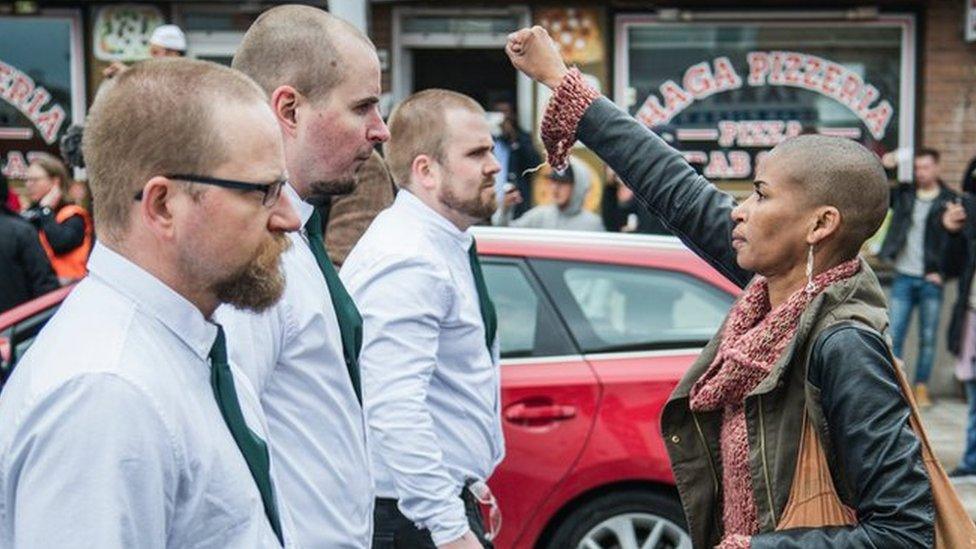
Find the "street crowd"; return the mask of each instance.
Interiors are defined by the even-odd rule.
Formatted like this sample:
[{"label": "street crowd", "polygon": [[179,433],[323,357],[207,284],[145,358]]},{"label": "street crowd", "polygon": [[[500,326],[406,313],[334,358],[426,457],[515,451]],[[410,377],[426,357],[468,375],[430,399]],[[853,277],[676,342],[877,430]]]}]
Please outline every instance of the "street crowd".
[{"label": "street crowd", "polygon": [[[559,229],[670,233],[742,289],[725,322],[673,391],[660,423],[694,547],[976,547],[976,533],[948,479],[976,474],[976,200],[949,190],[938,177],[939,152],[922,148],[915,153],[915,182],[891,188],[881,159],[853,140],[805,134],[779,143],[758,167],[752,194],[740,202],[708,181],[669,144],[588,85],[539,26],[510,34],[506,51],[514,67],[553,92],[541,122],[553,202],[532,207],[528,172],[542,162],[529,135],[518,127],[510,104],[492,105],[504,118],[494,125],[476,100],[451,90],[429,89],[408,96],[384,122],[379,112],[380,66],[374,45],[361,31],[316,7],[289,5],[268,9],[249,28],[230,68],[179,56],[186,44],[178,28],[166,25],[153,37],[157,59],[111,68],[80,135],[88,186],[74,183],[60,158],[38,155],[29,166],[23,212],[4,180],[0,192],[0,309],[7,309],[64,284],[78,283],[9,377],[0,397],[0,547],[160,547],[491,548],[503,521],[487,482],[505,454],[500,407],[498,317],[486,285],[470,227],[480,224]],[[957,277],[961,286],[947,340],[971,403],[966,455],[949,476],[934,458],[918,421],[917,406],[926,406],[944,284]],[[568,153],[578,139],[606,163],[608,181],[602,217],[583,208],[592,175]],[[892,210],[879,257],[894,266],[890,303],[862,250]],[[899,367],[912,311],[920,316],[918,364],[911,384]]]}]

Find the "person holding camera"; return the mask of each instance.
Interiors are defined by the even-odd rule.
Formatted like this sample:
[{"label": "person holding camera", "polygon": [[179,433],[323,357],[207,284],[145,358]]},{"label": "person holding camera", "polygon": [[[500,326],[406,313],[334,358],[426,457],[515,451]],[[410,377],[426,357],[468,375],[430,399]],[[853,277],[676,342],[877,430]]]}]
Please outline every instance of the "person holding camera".
[{"label": "person holding camera", "polygon": [[26,188],[31,204],[23,215],[38,231],[41,243],[62,285],[77,280],[88,274],[86,264],[92,247],[94,235],[92,217],[86,209],[70,200],[68,192],[71,182],[67,169],[61,161],[52,155],[44,153],[32,158],[25,180]]}]

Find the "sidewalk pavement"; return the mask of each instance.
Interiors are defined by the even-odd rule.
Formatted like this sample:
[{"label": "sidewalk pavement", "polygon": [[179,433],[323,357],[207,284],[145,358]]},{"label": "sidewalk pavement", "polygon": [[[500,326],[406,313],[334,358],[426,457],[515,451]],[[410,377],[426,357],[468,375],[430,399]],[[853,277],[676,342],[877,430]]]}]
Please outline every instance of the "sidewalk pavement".
[{"label": "sidewalk pavement", "polygon": [[[935,405],[930,408],[922,410],[922,420],[934,452],[943,465],[947,472],[952,470],[959,462],[964,448],[967,417],[967,408],[965,402],[957,399],[942,398],[935,401]],[[976,521],[976,483],[956,483],[955,487],[970,515]]]}]

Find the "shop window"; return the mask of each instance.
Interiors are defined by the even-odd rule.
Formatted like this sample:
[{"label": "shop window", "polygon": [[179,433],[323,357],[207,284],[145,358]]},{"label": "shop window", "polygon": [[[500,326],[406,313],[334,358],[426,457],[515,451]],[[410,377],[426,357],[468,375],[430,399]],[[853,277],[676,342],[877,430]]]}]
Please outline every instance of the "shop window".
[{"label": "shop window", "polygon": [[84,115],[74,111],[83,109],[83,88],[80,78],[77,36],[78,22],[75,15],[54,16],[43,15],[27,17],[22,16],[12,17],[0,16],[0,166],[9,178],[18,179],[23,177],[31,155],[41,151],[58,154],[60,137],[74,119]]},{"label": "shop window", "polygon": [[[705,176],[714,180],[751,180],[763,153],[784,139],[803,133],[818,133],[852,138],[880,154],[912,145],[914,76],[913,57],[914,20],[909,17],[890,17],[861,22],[841,21],[784,22],[775,21],[670,23],[642,18],[623,18],[618,21],[618,33],[623,47],[618,48],[617,102],[643,123],[668,137]],[[906,161],[899,174],[911,168]]]}]

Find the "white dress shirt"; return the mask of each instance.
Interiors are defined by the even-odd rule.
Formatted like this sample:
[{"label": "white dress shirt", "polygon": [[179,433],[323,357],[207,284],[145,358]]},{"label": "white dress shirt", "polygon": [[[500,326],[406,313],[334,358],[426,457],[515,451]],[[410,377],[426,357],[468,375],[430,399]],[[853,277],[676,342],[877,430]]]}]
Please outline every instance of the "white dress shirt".
[{"label": "white dress shirt", "polygon": [[[326,282],[310,249],[304,231],[288,234],[292,245],[281,258],[287,286],[282,299],[267,312],[256,314],[224,306],[218,309],[216,318],[224,326],[232,359],[252,380],[268,420],[278,471],[280,499],[290,508],[298,544],[310,549],[366,548],[371,545],[374,493],[371,479],[364,413],[358,401],[345,363],[339,326]],[[313,207],[300,199],[292,187],[286,185],[284,189],[304,225],[313,214]]]},{"label": "white dress shirt", "polygon": [[[210,381],[209,353],[218,331],[194,305],[144,270],[99,243],[89,259],[89,276],[78,285],[34,342],[0,395],[0,546],[7,548],[101,547],[108,548],[249,547],[281,547],[267,519],[258,487],[219,410]],[[257,397],[246,378],[232,366],[241,409],[250,429],[267,441],[267,433]],[[287,543],[291,523],[279,504],[281,523]]]},{"label": "white dress shirt", "polygon": [[364,317],[364,345],[360,359],[371,442],[374,477],[379,497],[397,498],[403,514],[420,526],[429,529],[436,544],[452,541],[469,530],[460,494],[467,479],[487,480],[505,453],[499,412],[500,386],[497,339],[490,353],[486,346],[484,326],[468,253],[473,238],[406,191],[400,191],[393,205],[377,217],[347,258],[340,274]]}]

